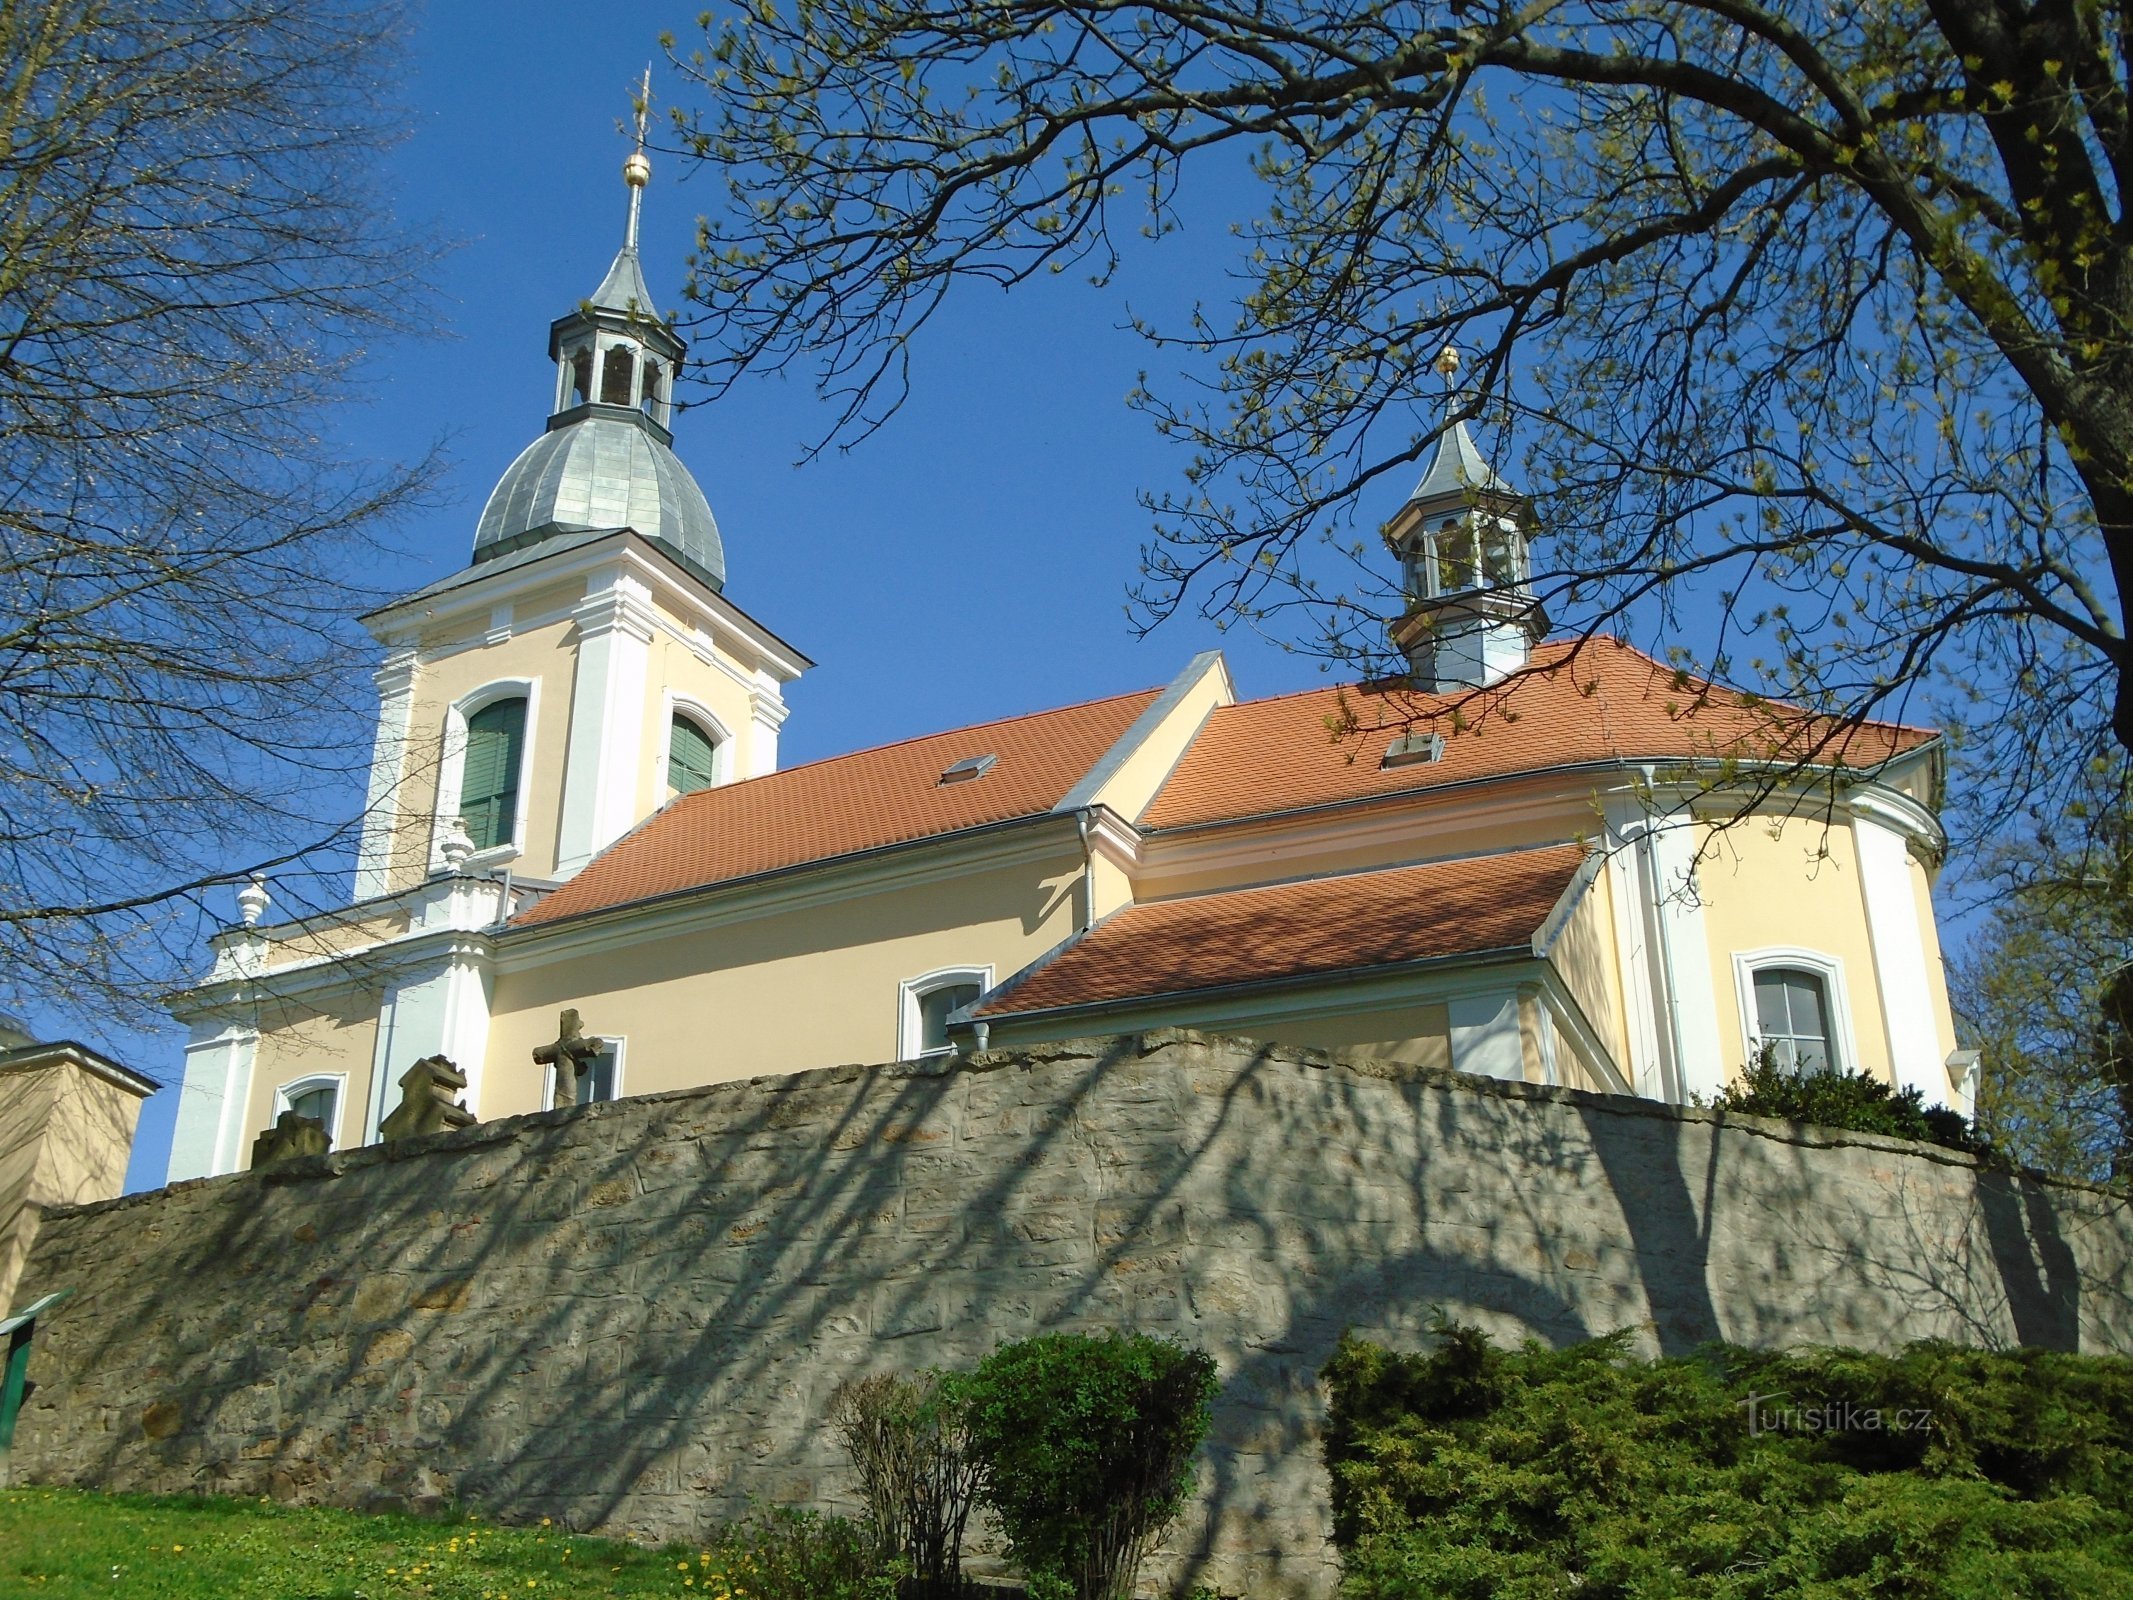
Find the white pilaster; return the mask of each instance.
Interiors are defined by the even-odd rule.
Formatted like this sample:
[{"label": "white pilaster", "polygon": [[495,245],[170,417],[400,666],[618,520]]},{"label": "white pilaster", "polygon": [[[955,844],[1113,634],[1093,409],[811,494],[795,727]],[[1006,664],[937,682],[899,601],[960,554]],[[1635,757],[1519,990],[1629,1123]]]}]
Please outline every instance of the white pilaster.
[{"label": "white pilaster", "polygon": [[1660,896],[1653,885],[1654,854],[1646,835],[1651,819],[1644,802],[1633,796],[1618,796],[1607,802],[1607,870],[1620,962],[1630,1074],[1634,1090],[1642,1096],[1675,1103],[1684,1102],[1669,990],[1669,976],[1661,954]]},{"label": "white pilaster", "polygon": [[374,1081],[382,1077],[384,1095],[371,1129],[399,1103],[399,1077],[418,1060],[442,1054],[468,1077],[463,1103],[479,1115],[493,985],[492,966],[484,940],[455,941],[431,967],[399,980],[380,1019],[380,1046],[373,1065]]},{"label": "white pilaster", "polygon": [[1723,1059],[1718,1008],[1708,941],[1696,877],[1698,827],[1690,816],[1658,818],[1650,831],[1653,871],[1650,887],[1657,897],[1655,909],[1679,1056],[1679,1086],[1684,1096],[1713,1097],[1726,1081],[1729,1064]]},{"label": "white pilaster", "polygon": [[582,868],[596,853],[634,825],[640,773],[650,644],[655,629],[649,590],[636,579],[619,571],[601,575],[572,615],[577,627],[577,654],[556,871],[564,877]]},{"label": "white pilaster", "polygon": [[411,733],[415,680],[419,663],[417,651],[409,646],[390,649],[374,676],[380,705],[352,892],[358,902],[387,892],[392,843],[400,815],[400,797]]},{"label": "white pilaster", "polygon": [[1870,938],[1889,1054],[1898,1088],[1918,1088],[1928,1105],[1945,1105],[1951,1100],[1949,1076],[1936,1028],[1931,987],[1905,835],[1896,828],[1863,813],[1855,803],[1853,825]]},{"label": "white pilaster", "polygon": [[1684,1104],[1692,1093],[1709,1097],[1723,1084],[1728,1064],[1721,1059],[1717,1003],[1701,904],[1696,891],[1696,824],[1687,816],[1654,814],[1651,800],[1639,792],[1612,796],[1606,807],[1609,881],[1621,962],[1631,1075],[1638,1094]]},{"label": "white pilaster", "polygon": [[767,674],[759,674],[757,683],[750,689],[750,733],[747,757],[747,777],[761,776],[776,771],[779,730],[790,712],[780,694],[775,680]]},{"label": "white pilaster", "polygon": [[259,1034],[254,1027],[216,1019],[196,1023],[186,1050],[185,1067],[167,1171],[168,1183],[235,1171],[241,1156],[244,1122]]}]

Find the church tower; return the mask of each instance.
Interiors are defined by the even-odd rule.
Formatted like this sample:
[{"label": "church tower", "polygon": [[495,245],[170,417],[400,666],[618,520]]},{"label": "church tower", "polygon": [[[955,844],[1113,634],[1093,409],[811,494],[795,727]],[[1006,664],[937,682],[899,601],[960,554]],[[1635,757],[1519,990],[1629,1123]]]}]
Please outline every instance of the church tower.
[{"label": "church tower", "polygon": [[387,652],[379,673],[380,715],[353,896],[359,902],[410,890],[443,874],[510,875],[516,890],[536,892],[559,884],[676,794],[775,770],[784,687],[812,663],[728,599],[725,549],[704,492],[673,450],[674,386],[687,346],[656,310],[638,256],[638,223],[649,172],[640,111],[637,146],[623,167],[630,203],[624,243],[594,293],[549,326],[553,381],[544,429],[506,469],[480,512],[468,567],[363,619]]},{"label": "church tower", "polygon": [[1421,481],[1387,529],[1387,538],[1400,559],[1406,607],[1391,629],[1392,642],[1406,656],[1418,688],[1448,692],[1491,685],[1527,664],[1532,646],[1546,633],[1546,616],[1530,589],[1530,502],[1506,483],[1480,453],[1460,412],[1461,393],[1452,386],[1460,363],[1459,353],[1447,345],[1434,364],[1447,381],[1447,423]]}]

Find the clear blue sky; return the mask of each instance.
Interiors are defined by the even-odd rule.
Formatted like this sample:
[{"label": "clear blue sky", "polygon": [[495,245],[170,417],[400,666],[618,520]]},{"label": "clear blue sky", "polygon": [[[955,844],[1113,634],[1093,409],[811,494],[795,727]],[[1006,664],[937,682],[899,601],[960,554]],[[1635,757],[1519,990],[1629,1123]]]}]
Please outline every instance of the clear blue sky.
[{"label": "clear blue sky", "polygon": [[[1186,459],[1124,403],[1151,350],[1121,326],[1129,302],[1225,293],[1212,258],[1189,239],[1171,242],[1102,295],[1068,275],[1006,294],[971,285],[920,346],[911,403],[857,451],[793,465],[822,426],[821,403],[802,380],[761,379],[676,421],[676,448],[706,491],[726,545],[729,597],[821,663],[792,689],[781,764],[1167,681],[1195,651],[1220,643],[1245,694],[1275,693],[1319,681],[1317,664],[1248,635],[1182,617],[1137,640],[1124,609],[1149,523],[1135,490],[1177,485]],[[405,340],[373,352],[373,403],[345,419],[349,442],[363,454],[406,457],[443,437],[452,461],[447,503],[408,529],[406,568],[375,575],[380,586],[410,590],[466,563],[483,499],[515,454],[540,433],[552,391],[546,328],[594,289],[621,241],[627,201],[620,175],[630,94],[649,61],[659,107],[670,99],[656,42],[663,29],[687,39],[697,10],[686,0],[612,0],[596,9],[557,0],[437,0],[421,23],[403,96],[413,129],[391,163],[405,216],[459,242],[436,273],[445,295],[443,337]],[[673,157],[657,157],[642,224],[646,274],[662,308],[677,308],[694,218],[721,196]],[[177,1097],[172,1087],[149,1102],[129,1186],[159,1182]],[[175,1036],[121,1041],[131,1063],[175,1085],[182,1042]]]}]

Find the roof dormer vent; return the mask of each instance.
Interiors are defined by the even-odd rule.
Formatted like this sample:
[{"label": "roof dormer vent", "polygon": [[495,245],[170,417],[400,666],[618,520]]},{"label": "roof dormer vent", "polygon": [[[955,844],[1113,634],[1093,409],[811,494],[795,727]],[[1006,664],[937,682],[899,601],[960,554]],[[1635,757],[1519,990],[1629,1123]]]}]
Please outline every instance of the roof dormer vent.
[{"label": "roof dormer vent", "polygon": [[1397,737],[1390,742],[1381,761],[1381,769],[1391,769],[1407,766],[1434,763],[1441,759],[1444,747],[1443,737],[1436,733],[1416,733],[1410,732]]},{"label": "roof dormer vent", "polygon": [[944,769],[937,783],[942,786],[974,780],[985,775],[998,763],[997,754],[988,753],[960,759]]}]

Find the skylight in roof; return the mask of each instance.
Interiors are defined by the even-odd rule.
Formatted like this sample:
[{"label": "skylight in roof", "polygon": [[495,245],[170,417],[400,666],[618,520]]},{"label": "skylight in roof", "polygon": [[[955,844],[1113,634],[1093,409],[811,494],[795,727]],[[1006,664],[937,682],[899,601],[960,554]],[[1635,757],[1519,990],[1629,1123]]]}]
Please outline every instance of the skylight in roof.
[{"label": "skylight in roof", "polygon": [[1442,736],[1435,733],[1408,733],[1395,738],[1389,745],[1381,761],[1381,769],[1432,763],[1441,759],[1444,743]]},{"label": "skylight in roof", "polygon": [[960,759],[944,769],[938,781],[941,786],[974,780],[988,773],[997,763],[997,754],[987,753]]}]

